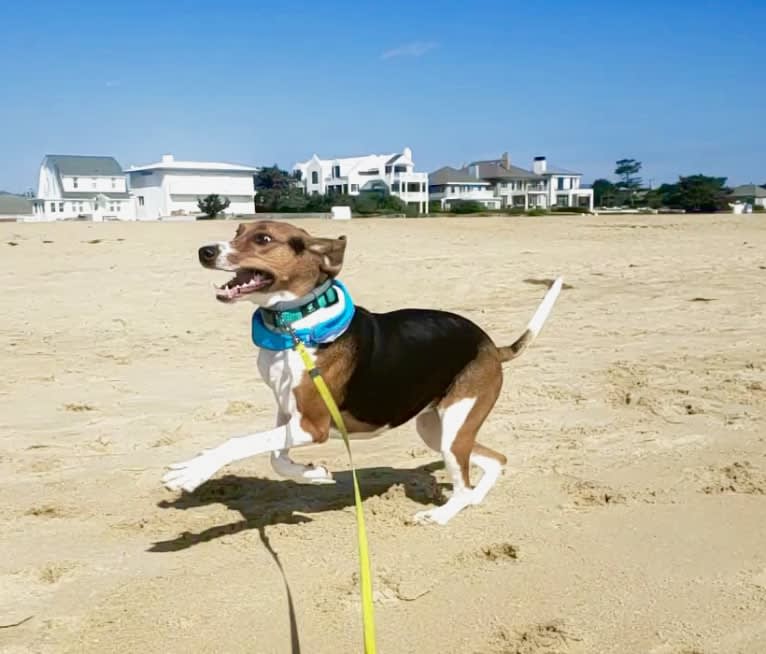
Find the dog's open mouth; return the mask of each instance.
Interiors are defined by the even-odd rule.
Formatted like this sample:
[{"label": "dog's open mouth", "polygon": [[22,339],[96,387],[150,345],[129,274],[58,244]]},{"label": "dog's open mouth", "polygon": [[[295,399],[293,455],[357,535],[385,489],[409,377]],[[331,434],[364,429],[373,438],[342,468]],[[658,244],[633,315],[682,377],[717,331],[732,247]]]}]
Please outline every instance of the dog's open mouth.
[{"label": "dog's open mouth", "polygon": [[229,302],[251,293],[263,291],[272,285],[275,279],[273,275],[267,271],[255,269],[240,269],[232,279],[225,284],[216,288],[216,295],[217,299],[223,302]]}]

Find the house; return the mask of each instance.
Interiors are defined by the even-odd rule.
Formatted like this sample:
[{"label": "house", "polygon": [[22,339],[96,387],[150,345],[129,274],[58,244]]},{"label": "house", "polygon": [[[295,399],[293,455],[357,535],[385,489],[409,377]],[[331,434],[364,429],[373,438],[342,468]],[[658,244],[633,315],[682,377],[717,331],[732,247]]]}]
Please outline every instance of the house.
[{"label": "house", "polygon": [[420,213],[428,213],[428,177],[426,173],[415,172],[411,148],[405,147],[401,153],[379,154],[329,159],[321,159],[315,154],[308,161],[296,163],[292,170],[299,171],[305,194],[333,194],[354,196],[368,190],[384,190],[399,198],[408,205],[416,207]]},{"label": "house", "polygon": [[105,156],[45,155],[40,167],[37,195],[32,201],[33,220],[53,220],[87,218],[97,221],[114,219],[135,220],[134,204],[127,191],[125,175],[120,165],[113,157]]},{"label": "house", "polygon": [[755,206],[760,206],[766,208],[766,188],[753,184],[746,184],[733,188],[730,195],[734,198],[741,201],[747,202]]},{"label": "house", "polygon": [[[504,153],[499,159],[475,161],[451,174],[465,178],[485,182],[484,191],[488,188],[492,195],[499,200],[498,208],[521,208],[525,209],[559,207],[584,207],[593,208],[593,189],[584,188],[581,183],[582,174],[549,165],[545,157],[535,157],[531,171],[511,164],[508,154]],[[441,185],[432,185],[436,187],[431,197],[432,201],[443,200],[443,193],[440,189]]]},{"label": "house", "polygon": [[439,202],[442,209],[450,209],[453,203],[461,201],[475,201],[490,209],[499,209],[502,205],[502,199],[494,194],[490,180],[479,179],[465,171],[446,166],[429,174],[429,202]]},{"label": "house", "polygon": [[32,219],[33,213],[32,204],[30,200],[23,196],[2,192],[0,192],[0,222],[5,221],[15,221],[22,220],[24,221]]},{"label": "house", "polygon": [[225,213],[238,214],[253,214],[255,210],[254,203],[254,176],[258,168],[236,164],[215,162],[177,161],[172,154],[165,154],[159,162],[128,168],[129,189],[136,202],[136,215],[139,220],[150,220],[173,216],[194,216],[199,214],[198,200],[210,194],[216,194],[231,201]]}]

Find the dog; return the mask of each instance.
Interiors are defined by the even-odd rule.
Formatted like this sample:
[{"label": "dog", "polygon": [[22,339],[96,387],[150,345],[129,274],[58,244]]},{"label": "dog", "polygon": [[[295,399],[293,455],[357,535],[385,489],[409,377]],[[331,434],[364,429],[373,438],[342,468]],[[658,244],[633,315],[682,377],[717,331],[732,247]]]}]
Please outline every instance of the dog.
[{"label": "dog", "polygon": [[[438,310],[406,309],[377,314],[355,305],[339,278],[346,249],[346,238],[320,238],[285,222],[260,221],[239,225],[233,240],[201,246],[197,254],[202,267],[234,273],[234,278],[214,290],[218,300],[226,304],[249,300],[259,307],[253,317],[253,340],[260,345],[257,361],[259,372],[274,394],[277,407],[275,429],[231,439],[187,461],[170,466],[162,481],[168,489],[191,492],[226,465],[256,455],[270,453],[272,466],[280,476],[311,484],[335,483],[332,474],[323,466],[301,464],[290,459],[289,449],[325,442],[335,430],[329,413],[296,351],[291,348],[293,332],[304,340],[339,407],[351,438],[367,438],[415,419],[416,430],[427,446],[441,454],[454,489],[446,504],[415,514],[414,522],[445,525],[466,506],[480,504],[500,476],[507,457],[477,442],[477,433],[498,399],[503,379],[502,364],[518,357],[538,335],[562,287],[561,277],[552,284],[522,335],[510,346],[498,347],[478,325],[462,316]],[[470,464],[477,466],[483,473],[475,487],[470,482]]]}]

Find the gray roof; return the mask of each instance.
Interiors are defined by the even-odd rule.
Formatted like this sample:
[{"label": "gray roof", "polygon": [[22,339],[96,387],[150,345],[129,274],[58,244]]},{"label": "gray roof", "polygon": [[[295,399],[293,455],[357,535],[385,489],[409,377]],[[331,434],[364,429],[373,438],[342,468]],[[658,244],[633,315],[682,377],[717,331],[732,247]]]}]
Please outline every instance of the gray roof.
[{"label": "gray roof", "polygon": [[563,168],[556,166],[551,165],[547,165],[545,174],[553,174],[576,175],[580,175],[583,173],[576,172]]},{"label": "gray roof", "polygon": [[106,176],[121,176],[124,174],[120,165],[113,157],[101,156],[59,155],[47,155],[46,157],[50,164],[55,167],[59,175]]},{"label": "gray roof", "polygon": [[503,166],[501,160],[488,160],[486,161],[480,161],[472,162],[469,166],[478,166],[481,177],[485,179],[529,179],[538,180],[543,178],[530,171],[511,165],[507,168]]},{"label": "gray roof", "polygon": [[766,198],[766,189],[760,186],[753,184],[747,184],[745,185],[738,186],[732,189],[731,196],[740,197]]},{"label": "gray roof", "polygon": [[32,205],[29,200],[22,196],[5,193],[0,193],[0,215],[32,215]]},{"label": "gray roof", "polygon": [[429,174],[429,185],[440,185],[452,183],[469,184],[489,184],[484,180],[469,174],[466,169],[458,170],[448,166],[445,166]]}]

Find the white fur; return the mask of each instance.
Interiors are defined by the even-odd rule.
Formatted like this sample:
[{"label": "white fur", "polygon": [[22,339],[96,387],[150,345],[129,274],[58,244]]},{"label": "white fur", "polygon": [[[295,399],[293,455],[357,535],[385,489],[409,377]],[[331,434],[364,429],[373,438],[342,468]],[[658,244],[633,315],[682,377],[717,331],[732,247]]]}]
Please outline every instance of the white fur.
[{"label": "white fur", "polygon": [[465,507],[472,503],[472,491],[465,486],[459,465],[451,449],[457,435],[475,404],[477,398],[464,398],[442,410],[438,410],[441,423],[441,434],[440,449],[453,484],[453,493],[445,504],[436,508],[418,512],[414,518],[417,523],[436,523],[442,525],[446,524]]},{"label": "white fur", "polygon": [[[171,490],[183,489],[190,492],[214,475],[220,469],[231,462],[257,454],[271,452],[271,462],[274,469],[280,475],[299,481],[313,483],[333,483],[332,475],[325,467],[299,464],[291,460],[288,454],[290,448],[312,444],[311,436],[300,427],[301,416],[297,409],[294,392],[295,387],[302,381],[305,371],[301,357],[293,350],[276,351],[259,349],[257,364],[260,374],[274,394],[278,409],[278,427],[269,431],[231,439],[218,447],[208,450],[191,460],[171,466],[171,470],[163,478],[164,485]],[[330,307],[325,307],[294,323],[295,328],[306,328],[328,319],[343,310],[345,299]],[[307,348],[313,357],[316,351],[312,348]]]},{"label": "white fur", "polygon": [[552,309],[555,302],[562,288],[563,281],[563,277],[560,277],[555,280],[554,284],[550,287],[529,323],[527,329],[532,332],[533,336],[537,336],[541,330]]}]

